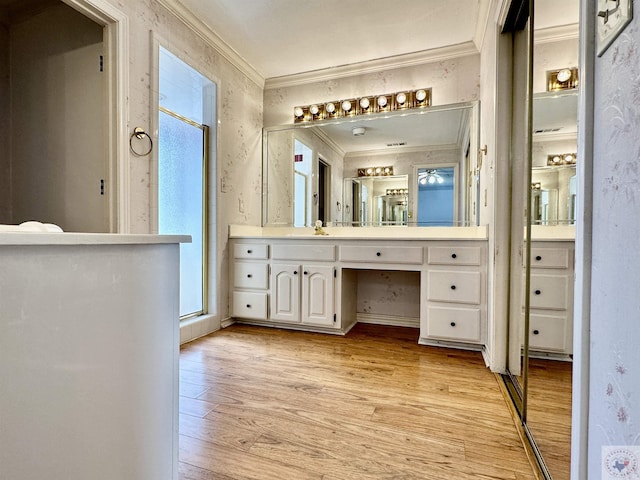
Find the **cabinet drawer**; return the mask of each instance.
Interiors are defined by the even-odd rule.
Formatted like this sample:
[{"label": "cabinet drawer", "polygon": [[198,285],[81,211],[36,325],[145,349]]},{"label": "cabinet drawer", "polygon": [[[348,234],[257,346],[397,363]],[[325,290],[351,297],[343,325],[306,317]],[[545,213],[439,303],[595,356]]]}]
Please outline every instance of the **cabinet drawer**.
[{"label": "cabinet drawer", "polygon": [[234,287],[239,288],[266,289],[268,288],[268,265],[265,263],[234,262]]},{"label": "cabinet drawer", "polygon": [[562,316],[557,316],[534,314],[530,314],[529,343],[531,349],[542,350],[564,351],[566,348],[566,317]]},{"label": "cabinet drawer", "polygon": [[238,258],[247,259],[251,258],[254,259],[268,259],[268,245],[264,244],[234,244],[234,258]]},{"label": "cabinet drawer", "polygon": [[530,284],[530,308],[565,310],[568,308],[568,293],[569,277],[557,275],[546,275],[532,274]]},{"label": "cabinet drawer", "polygon": [[335,245],[329,245],[307,244],[304,245],[296,244],[274,244],[272,247],[272,258],[275,260],[295,260],[318,261],[335,261]]},{"label": "cabinet drawer", "polygon": [[233,292],[233,316],[240,318],[254,319],[267,320],[267,292]]},{"label": "cabinet drawer", "polygon": [[481,304],[481,272],[438,271],[429,271],[427,279],[428,283],[427,288],[429,301],[434,301],[473,304]]},{"label": "cabinet drawer", "polygon": [[568,249],[554,248],[540,248],[532,246],[531,253],[531,268],[552,268],[565,269],[569,268],[570,253]]},{"label": "cabinet drawer", "polygon": [[449,265],[468,265],[477,266],[481,265],[482,252],[480,247],[460,247],[458,248],[446,246],[447,247],[428,247],[428,258],[427,262],[430,264]]},{"label": "cabinet drawer", "polygon": [[480,309],[458,308],[449,308],[429,306],[427,310],[427,337],[431,337],[468,342],[481,342],[481,330]]},{"label": "cabinet drawer", "polygon": [[403,247],[381,246],[361,246],[340,246],[340,260],[344,262],[392,263],[405,264],[423,264],[423,247]]}]

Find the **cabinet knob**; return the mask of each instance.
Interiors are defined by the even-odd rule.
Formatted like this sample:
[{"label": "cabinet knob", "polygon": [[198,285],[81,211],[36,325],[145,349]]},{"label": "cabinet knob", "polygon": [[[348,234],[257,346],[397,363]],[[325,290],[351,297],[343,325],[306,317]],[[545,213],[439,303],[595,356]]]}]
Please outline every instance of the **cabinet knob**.
[{"label": "cabinet knob", "polygon": [[247,274],[247,278],[252,278],[252,274]]},{"label": "cabinet knob", "polygon": [[377,252],[376,255],[376,256],[380,257],[381,256],[381,252]]},{"label": "cabinet knob", "polygon": [[539,290],[535,290],[535,295],[540,295],[542,293],[541,290],[537,289]]},{"label": "cabinet knob", "polygon": [[542,260],[542,256],[539,255],[538,254],[535,258],[536,261],[540,261]]},{"label": "cabinet knob", "polygon": [[304,275],[308,275],[308,271],[304,271],[303,273]]},{"label": "cabinet knob", "polygon": [[456,290],[456,286],[455,285],[451,285],[451,290]]},{"label": "cabinet knob", "polygon": [[248,304],[247,303],[246,308],[251,308],[251,306],[252,305]]},{"label": "cabinet knob", "polygon": [[296,275],[298,274],[298,271],[294,271],[293,274]]},{"label": "cabinet knob", "polygon": [[455,253],[454,252],[451,256],[452,259],[456,259],[457,258],[457,254]]},{"label": "cabinet knob", "polygon": [[452,322],[450,323],[451,327],[455,327],[456,326],[456,322]]},{"label": "cabinet knob", "polygon": [[537,330],[533,330],[533,333],[534,335],[538,335],[540,333],[539,330],[535,329]]},{"label": "cabinet knob", "polygon": [[251,254],[252,252],[253,251],[249,249],[248,251],[247,249],[247,254]]}]

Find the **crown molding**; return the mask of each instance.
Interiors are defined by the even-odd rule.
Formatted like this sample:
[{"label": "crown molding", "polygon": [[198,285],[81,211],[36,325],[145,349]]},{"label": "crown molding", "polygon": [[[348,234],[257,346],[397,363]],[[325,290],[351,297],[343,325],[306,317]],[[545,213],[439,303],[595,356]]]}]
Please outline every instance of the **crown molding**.
[{"label": "crown molding", "polygon": [[387,70],[413,66],[467,56],[480,54],[473,41],[407,54],[389,57],[363,62],[322,69],[284,76],[268,78],[265,82],[265,90],[297,86],[359,75],[374,73]]},{"label": "crown molding", "polygon": [[579,38],[579,26],[577,23],[571,24],[551,27],[535,30],[534,35],[534,41],[536,44],[549,43]]},{"label": "crown molding", "polygon": [[207,44],[213,48],[223,57],[242,73],[259,87],[264,89],[265,81],[263,76],[248,62],[236,51],[230,46],[208,26],[177,0],[156,0],[194,32]]},{"label": "crown molding", "polygon": [[389,147],[381,149],[346,153],[345,159],[391,155],[406,154],[436,151],[455,150],[460,149],[460,146],[455,144],[444,144],[440,145],[427,145],[407,147]]},{"label": "crown molding", "polygon": [[486,33],[488,28],[491,8],[491,0],[478,0],[478,15],[476,24],[476,28],[474,36],[473,41],[478,51],[481,51],[483,46]]}]

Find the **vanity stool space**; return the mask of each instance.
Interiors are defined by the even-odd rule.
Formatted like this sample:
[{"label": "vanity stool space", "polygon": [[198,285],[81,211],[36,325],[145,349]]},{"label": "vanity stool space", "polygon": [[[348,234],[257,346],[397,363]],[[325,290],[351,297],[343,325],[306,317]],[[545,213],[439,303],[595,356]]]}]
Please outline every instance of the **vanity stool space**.
[{"label": "vanity stool space", "polygon": [[248,323],[336,334],[346,334],[357,321],[358,278],[368,271],[416,272],[419,276],[419,318],[420,334],[419,343],[480,350],[485,344],[487,332],[487,250],[486,227],[434,227],[389,229],[365,228],[326,228],[328,236],[315,236],[311,233],[300,233],[299,229],[230,226],[231,316],[236,320]]}]

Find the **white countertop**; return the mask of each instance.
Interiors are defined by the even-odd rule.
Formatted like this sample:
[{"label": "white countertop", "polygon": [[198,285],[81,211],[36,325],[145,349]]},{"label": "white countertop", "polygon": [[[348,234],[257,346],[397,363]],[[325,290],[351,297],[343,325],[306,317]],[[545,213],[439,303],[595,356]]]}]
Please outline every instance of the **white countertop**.
[{"label": "white countertop", "polygon": [[229,225],[229,238],[269,238],[285,240],[289,239],[322,240],[343,239],[358,240],[374,239],[389,240],[487,240],[487,226],[460,227],[406,227],[400,226],[370,227],[326,227],[322,228],[328,235],[315,235],[313,227],[263,227],[239,225]]},{"label": "white countertop", "polygon": [[15,246],[20,245],[108,245],[153,244],[186,243],[191,243],[191,237],[188,235],[162,235],[140,234],[118,234],[58,232],[60,233],[28,232],[0,232],[0,245],[6,246],[11,245]]}]

